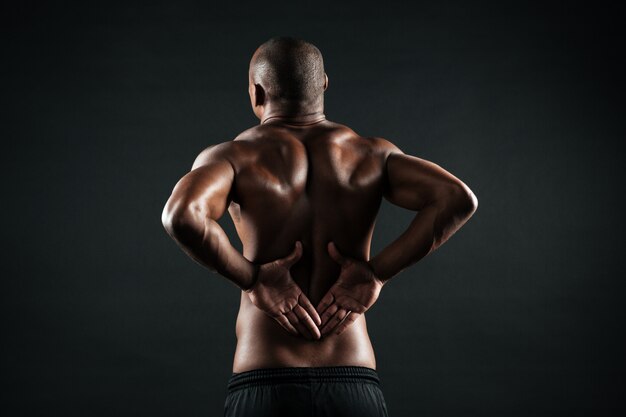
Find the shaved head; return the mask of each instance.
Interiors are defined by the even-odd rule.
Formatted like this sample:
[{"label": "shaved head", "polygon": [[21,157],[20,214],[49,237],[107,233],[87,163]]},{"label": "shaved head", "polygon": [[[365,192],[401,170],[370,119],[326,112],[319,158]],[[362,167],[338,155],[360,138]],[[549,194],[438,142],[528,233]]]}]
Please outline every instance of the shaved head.
[{"label": "shaved head", "polygon": [[254,84],[260,84],[266,92],[271,101],[300,101],[313,102],[322,97],[324,91],[325,75],[322,55],[317,47],[306,41],[290,37],[274,37],[262,44],[255,52],[250,62],[249,77]]}]

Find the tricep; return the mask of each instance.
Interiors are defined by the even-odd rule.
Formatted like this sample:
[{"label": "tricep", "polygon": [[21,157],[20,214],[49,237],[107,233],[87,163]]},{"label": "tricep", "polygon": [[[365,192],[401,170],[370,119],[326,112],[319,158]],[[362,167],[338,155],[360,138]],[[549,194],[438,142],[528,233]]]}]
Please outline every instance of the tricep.
[{"label": "tricep", "polygon": [[183,226],[187,223],[203,222],[208,217],[217,220],[223,215],[229,204],[228,200],[234,177],[234,171],[229,161],[214,161],[194,169],[181,178],[176,184],[163,210],[162,221],[165,227],[173,228],[177,225]]},{"label": "tricep", "polygon": [[386,168],[386,181],[384,194],[385,198],[393,204],[407,209],[417,211],[430,204],[434,204],[451,199],[468,200],[475,199],[470,189],[458,178],[435,163],[410,155],[399,152],[393,152],[387,157]]}]

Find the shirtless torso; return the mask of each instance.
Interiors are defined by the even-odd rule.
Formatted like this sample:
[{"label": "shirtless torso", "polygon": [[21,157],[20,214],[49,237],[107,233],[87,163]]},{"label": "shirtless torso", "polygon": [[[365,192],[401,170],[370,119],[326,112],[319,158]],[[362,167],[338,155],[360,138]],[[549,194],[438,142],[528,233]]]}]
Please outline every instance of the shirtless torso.
[{"label": "shirtless torso", "polygon": [[[404,269],[436,249],[467,221],[477,208],[477,199],[463,182],[436,164],[404,153],[390,142],[382,138],[360,136],[348,127],[313,115],[304,122],[269,116],[259,125],[246,130],[233,140],[210,146],[198,155],[190,172],[177,183],[164,209],[162,219],[166,230],[192,258],[234,282],[242,290],[236,326],[237,343],[232,372],[238,373],[261,368],[297,367],[360,366],[376,369],[376,358],[368,333],[364,312],[373,305],[383,284]],[[405,232],[370,259],[370,246],[376,218],[383,197],[391,203],[418,213]],[[243,254],[236,250],[217,222],[228,210],[243,245]],[[277,260],[290,258],[296,241],[302,242],[297,262],[276,267]],[[336,259],[350,259],[350,267],[341,268]],[[331,241],[340,251],[340,257],[330,255]],[[309,323],[308,332],[293,312]],[[322,322],[314,323],[313,318],[319,312]],[[314,314],[306,315],[307,301]]]},{"label": "shirtless torso", "polygon": [[[303,247],[302,257],[291,269],[292,277],[315,306],[338,277],[340,267],[327,253],[327,242],[334,241],[347,255],[368,261],[375,220],[383,195],[385,158],[394,148],[385,139],[361,137],[348,127],[326,120],[313,125],[301,126],[270,122],[249,129],[228,144],[236,178],[229,211],[243,245],[243,256],[255,263],[268,262],[291,252],[294,241],[301,240]],[[361,315],[346,331],[338,335],[331,334],[319,340],[310,340],[287,333],[277,322],[253,305],[246,293],[242,291],[240,308],[236,324],[237,345],[233,365],[233,372],[269,367],[304,366],[359,365],[376,369],[375,355],[367,330],[365,314]]]},{"label": "shirtless torso", "polygon": [[[318,414],[335,415],[388,416],[378,380],[376,358],[368,332],[365,313],[375,304],[386,282],[442,245],[471,217],[477,207],[477,199],[467,185],[437,164],[405,153],[385,138],[361,136],[349,127],[326,119],[324,112],[324,95],[329,83],[320,52],[313,44],[288,37],[275,37],[258,47],[249,63],[248,86],[251,107],[260,124],[246,130],[232,140],[212,145],[200,152],[189,171],[176,184],[161,214],[164,229],[192,259],[234,283],[241,291],[235,332],[237,340],[224,410],[225,416]],[[394,205],[417,212],[405,231],[370,258],[370,249],[376,218],[383,198]],[[237,250],[218,221],[228,212],[243,246]]]}]

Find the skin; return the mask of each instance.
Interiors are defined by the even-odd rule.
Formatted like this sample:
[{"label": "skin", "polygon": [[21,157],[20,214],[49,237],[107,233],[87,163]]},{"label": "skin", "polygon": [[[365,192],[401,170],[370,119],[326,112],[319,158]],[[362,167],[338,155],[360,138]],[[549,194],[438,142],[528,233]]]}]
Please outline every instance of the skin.
[{"label": "skin", "polygon": [[[209,146],[197,156],[190,171],[177,182],[163,210],[162,221],[167,232],[192,259],[229,280],[241,289],[240,307],[236,323],[237,344],[233,364],[233,372],[272,367],[355,365],[376,369],[375,355],[367,330],[365,312],[373,306],[389,280],[435,250],[451,237],[477,210],[477,198],[465,183],[435,163],[405,153],[385,138],[361,136],[347,126],[327,120],[323,112],[323,95],[307,102],[287,103],[274,101],[251,69],[249,80],[249,92],[252,108],[261,123],[241,133],[233,140]],[[383,198],[393,204],[417,212],[407,230],[371,259],[370,247],[376,216]],[[218,222],[228,209],[243,247],[243,254],[234,248]],[[324,90],[329,86],[326,75]]]}]

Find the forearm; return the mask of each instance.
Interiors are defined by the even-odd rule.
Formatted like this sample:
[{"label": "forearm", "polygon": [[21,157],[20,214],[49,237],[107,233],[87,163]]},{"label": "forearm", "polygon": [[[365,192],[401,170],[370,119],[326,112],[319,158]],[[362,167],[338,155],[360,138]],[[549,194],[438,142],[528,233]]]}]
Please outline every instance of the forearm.
[{"label": "forearm", "polygon": [[258,266],[249,261],[236,249],[231,244],[226,233],[216,221],[208,217],[203,220],[189,221],[180,221],[174,225],[166,225],[166,229],[170,235],[185,252],[193,259],[210,270],[218,273],[226,278],[242,289],[246,289],[252,286],[256,277]]},{"label": "forearm", "polygon": [[414,264],[435,250],[448,240],[469,219],[476,209],[475,199],[473,195],[466,198],[456,198],[428,205],[418,212],[405,232],[387,246],[374,257],[369,262],[376,276],[385,283],[390,279],[408,267]]}]

